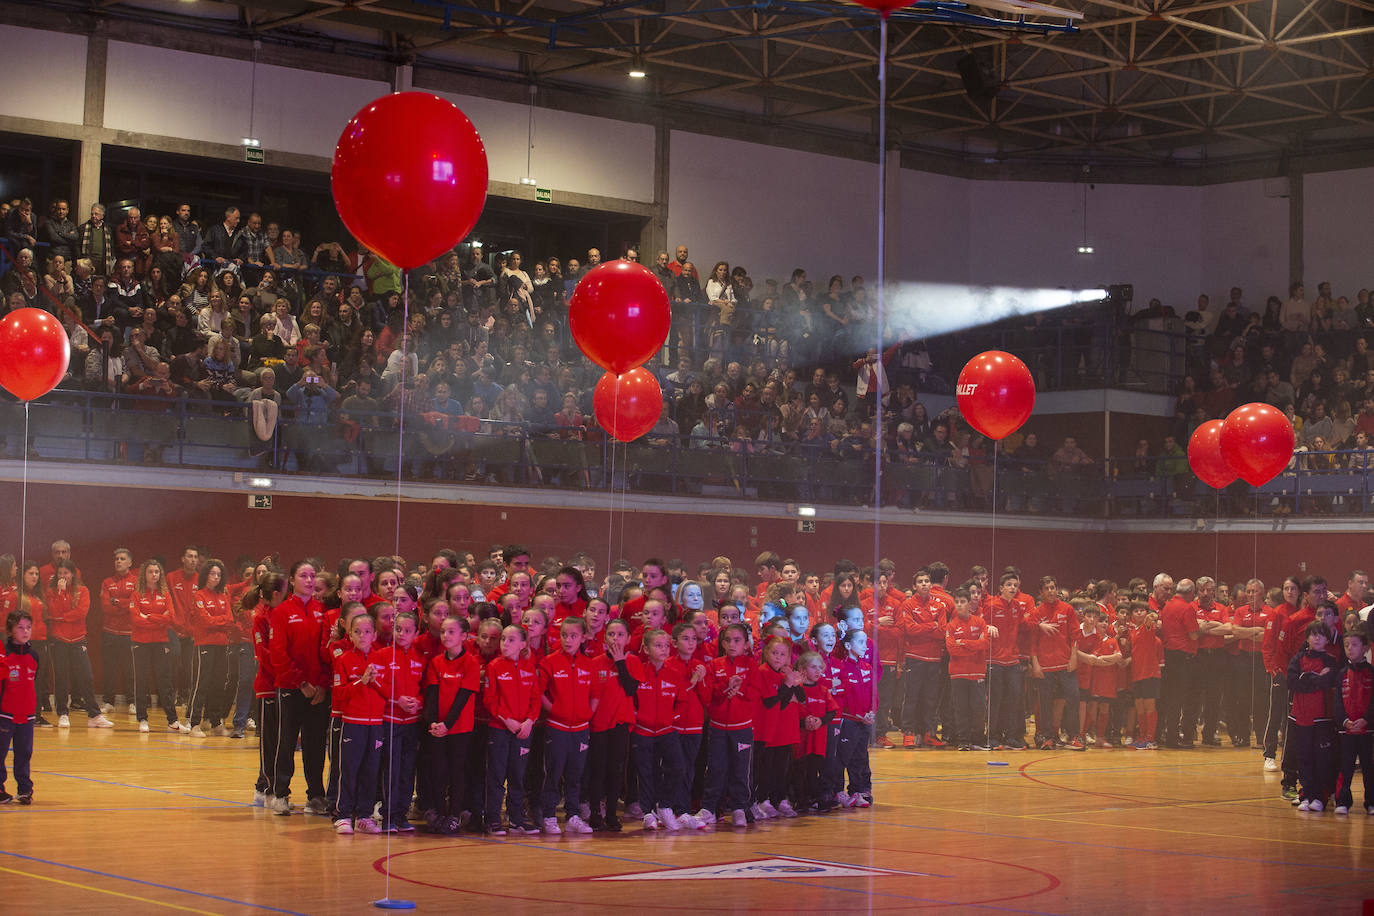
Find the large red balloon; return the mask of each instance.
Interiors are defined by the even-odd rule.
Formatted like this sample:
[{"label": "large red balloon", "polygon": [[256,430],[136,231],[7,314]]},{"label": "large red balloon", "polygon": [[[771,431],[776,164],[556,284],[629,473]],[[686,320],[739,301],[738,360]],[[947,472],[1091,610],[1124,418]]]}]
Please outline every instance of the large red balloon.
[{"label": "large red balloon", "polygon": [[652,271],[640,264],[623,260],[603,263],[587,272],[576,285],[568,307],[569,328],[578,347],[592,361],[613,373],[622,374],[645,363],[663,346],[671,326],[671,313],[666,291]]},{"label": "large red balloon", "polygon": [[1226,417],[1220,437],[1220,450],[1227,462],[1241,477],[1254,486],[1262,486],[1282,472],[1292,458],[1295,444],[1295,434],[1291,423],[1281,410],[1268,404],[1253,402],[1236,408]]},{"label": "large red balloon", "polygon": [[618,376],[612,372],[607,371],[595,386],[593,400],[594,413],[598,423],[616,439],[627,442],[640,438],[655,426],[660,416],[663,402],[661,389],[657,380],[651,372],[641,367]]},{"label": "large red balloon", "polygon": [[855,0],[861,5],[874,10],[880,12],[884,18],[888,17],[893,12],[911,6],[916,0]]},{"label": "large red balloon", "polygon": [[59,320],[50,313],[36,308],[27,307],[15,310],[0,320],[0,385],[22,401],[31,401],[49,392],[61,381],[68,367],[70,356],[69,339]]},{"label": "large red balloon", "polygon": [[1020,359],[1009,353],[994,350],[981,353],[968,362],[958,377],[956,395],[959,410],[973,427],[991,439],[1000,440],[1018,429],[1030,416],[1035,402],[1035,383],[1027,367]]},{"label": "large red balloon", "polygon": [[468,118],[451,103],[426,92],[404,92],[381,97],[360,110],[345,127],[335,149],[331,178],[333,194],[340,218],[360,243],[402,269],[414,269],[451,249],[469,233],[483,209],[488,185],[488,164],[483,142]]},{"label": "large red balloon", "polygon": [[1208,421],[1197,428],[1190,438],[1187,450],[1189,463],[1195,475],[1205,483],[1214,488],[1221,489],[1233,483],[1237,478],[1237,474],[1227,462],[1221,451],[1220,440],[1224,422],[1218,419]]}]

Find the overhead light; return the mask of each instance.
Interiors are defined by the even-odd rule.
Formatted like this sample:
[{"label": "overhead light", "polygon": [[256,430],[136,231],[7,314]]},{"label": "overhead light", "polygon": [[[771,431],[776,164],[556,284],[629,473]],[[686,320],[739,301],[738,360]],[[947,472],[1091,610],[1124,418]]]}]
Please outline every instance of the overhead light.
[{"label": "overhead light", "polygon": [[1094,253],[1094,249],[1093,246],[1087,245],[1080,245],[1077,249],[1077,254],[1090,255]]},{"label": "overhead light", "polygon": [[244,137],[241,142],[243,146],[248,147],[257,148],[261,147],[261,141],[255,138]]},{"label": "overhead light", "polygon": [[814,506],[806,505],[799,505],[796,509],[796,514],[800,517],[807,518],[816,516],[816,510]]},{"label": "overhead light", "polygon": [[272,488],[274,484],[271,478],[261,477],[254,477],[249,479],[248,483],[250,487],[264,489]]},{"label": "overhead light", "polygon": [[538,183],[535,178],[527,176],[520,178],[520,184],[526,186],[534,186]]},{"label": "overhead light", "polygon": [[642,65],[635,65],[630,68],[628,72],[628,76],[633,79],[643,79],[647,77],[647,72],[642,67]]}]

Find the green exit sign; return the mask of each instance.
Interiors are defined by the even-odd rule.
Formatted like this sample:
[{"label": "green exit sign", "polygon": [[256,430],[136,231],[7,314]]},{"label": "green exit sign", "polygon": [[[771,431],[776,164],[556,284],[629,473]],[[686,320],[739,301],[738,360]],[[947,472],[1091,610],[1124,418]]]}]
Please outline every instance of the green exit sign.
[{"label": "green exit sign", "polygon": [[265,151],[259,147],[244,147],[244,153],[245,161],[249,163],[262,164],[265,162]]},{"label": "green exit sign", "polygon": [[537,187],[535,191],[535,198],[536,202],[551,203],[553,199],[553,194],[552,189],[547,188]]},{"label": "green exit sign", "polygon": [[253,509],[271,509],[273,504],[273,498],[271,494],[249,494],[249,507]]}]

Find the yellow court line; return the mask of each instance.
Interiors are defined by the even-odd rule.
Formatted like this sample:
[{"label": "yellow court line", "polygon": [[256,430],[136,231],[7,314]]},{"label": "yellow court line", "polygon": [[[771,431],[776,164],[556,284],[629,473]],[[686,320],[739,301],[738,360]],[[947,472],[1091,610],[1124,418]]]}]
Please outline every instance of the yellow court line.
[{"label": "yellow court line", "polygon": [[[1014,814],[983,810],[967,810],[886,802],[882,802],[882,808],[907,808],[971,816],[987,816],[1070,824],[1080,827],[1086,826],[1107,829],[1125,829],[1142,830],[1230,840],[1235,838],[1233,834],[1217,834],[1133,824],[1108,824],[1053,817],[1041,814]],[[1326,843],[1293,839],[1266,837],[1265,842],[1349,849],[1350,843]],[[1093,810],[1085,810],[1084,815],[1092,814]],[[906,825],[918,828],[923,825]]]},{"label": "yellow court line", "polygon": [[190,913],[202,914],[202,916],[220,916],[212,912],[160,901],[148,898],[64,880],[0,866],[0,872],[5,872],[21,876],[54,883],[71,887],[156,905]]}]

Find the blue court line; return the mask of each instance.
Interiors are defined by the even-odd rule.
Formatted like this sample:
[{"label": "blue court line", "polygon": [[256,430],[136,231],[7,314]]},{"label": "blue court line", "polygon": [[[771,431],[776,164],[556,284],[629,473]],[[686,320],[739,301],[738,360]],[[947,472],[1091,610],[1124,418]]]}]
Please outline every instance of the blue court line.
[{"label": "blue court line", "polygon": [[[1091,770],[1077,769],[1062,771],[1035,769],[1035,776],[1094,775],[1103,773],[1154,772],[1173,776],[1175,770],[1203,767],[1219,767],[1230,766],[1243,767],[1247,772],[1251,769],[1247,764],[1232,762],[1216,762],[1211,763],[1181,764],[1165,768],[1145,766],[1095,769]],[[880,779],[875,777],[874,782],[945,781],[979,781],[991,778],[1020,778],[1020,772],[1015,768],[980,774],[958,775],[931,774],[927,775],[886,775]]]},{"label": "blue court line", "polygon": [[[866,896],[896,899],[951,906],[997,910],[1004,912],[1031,914],[1035,916],[1056,916],[1052,911],[1019,909],[991,904],[969,903],[873,891],[861,888],[852,888],[821,884],[815,882],[768,876],[757,879],[815,889],[825,889]],[[610,855],[563,847],[534,843],[517,843],[493,839],[474,837],[485,842],[565,853],[666,868],[690,867]],[[784,852],[765,852],[760,854],[781,857],[790,857]]]},{"label": "blue court line", "polygon": [[1269,860],[1238,856],[1225,856],[1186,851],[1133,847],[1065,840],[1043,836],[1025,836],[982,831],[962,830],[954,828],[926,826],[892,822],[871,821],[876,825],[890,826],[908,829],[952,833],[993,838],[1043,842],[1097,849],[1104,849],[1137,853],[1146,853],[1181,856],[1256,864],[1367,872],[1367,867],[1353,865],[1338,865],[1295,862],[1283,860]]},{"label": "blue court line", "polygon": [[16,853],[0,849],[0,855],[10,856],[16,859],[53,866],[102,877],[110,878],[146,886],[187,894],[198,897],[266,911],[287,914],[291,916],[309,916],[306,914],[265,905],[144,880],[55,861]]},{"label": "blue court line", "polygon": [[154,792],[167,795],[176,794],[169,790],[159,789],[88,777],[51,771],[33,771],[41,775],[60,777],[114,786]]}]

